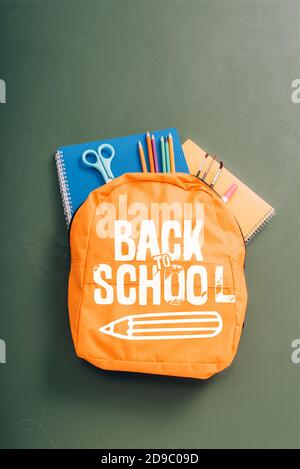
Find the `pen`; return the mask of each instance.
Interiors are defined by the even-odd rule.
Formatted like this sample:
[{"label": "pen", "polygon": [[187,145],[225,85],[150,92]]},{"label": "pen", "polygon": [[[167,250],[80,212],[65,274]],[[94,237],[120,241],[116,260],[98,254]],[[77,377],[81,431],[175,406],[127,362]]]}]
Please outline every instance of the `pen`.
[{"label": "pen", "polygon": [[198,171],[196,174],[196,176],[198,179],[204,166],[207,158],[209,155],[207,152],[204,157],[203,162],[202,162]]},{"label": "pen", "polygon": [[216,182],[219,177],[224,165],[223,161],[220,161],[219,169],[217,171],[210,185],[211,189],[212,187],[213,189]]},{"label": "pen", "polygon": [[212,158],[210,163],[203,176],[203,177],[201,178],[204,182],[212,166],[215,159],[216,159],[216,155],[215,154]]}]

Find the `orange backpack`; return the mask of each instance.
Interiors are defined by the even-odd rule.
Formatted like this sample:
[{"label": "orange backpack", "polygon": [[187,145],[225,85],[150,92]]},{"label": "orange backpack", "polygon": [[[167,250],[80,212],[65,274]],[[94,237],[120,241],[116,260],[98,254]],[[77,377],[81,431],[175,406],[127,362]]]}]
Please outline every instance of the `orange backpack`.
[{"label": "orange backpack", "polygon": [[247,300],[247,293],[244,274],[245,244],[238,224],[220,197],[207,185],[192,175],[175,173],[171,174],[139,173],[124,175],[93,191],[77,212],[73,220],[70,232],[71,256],[71,268],[69,280],[69,312],[72,335],[77,355],[103,369],[149,373],[184,377],[207,378],[229,366],[236,353],[243,325]]}]

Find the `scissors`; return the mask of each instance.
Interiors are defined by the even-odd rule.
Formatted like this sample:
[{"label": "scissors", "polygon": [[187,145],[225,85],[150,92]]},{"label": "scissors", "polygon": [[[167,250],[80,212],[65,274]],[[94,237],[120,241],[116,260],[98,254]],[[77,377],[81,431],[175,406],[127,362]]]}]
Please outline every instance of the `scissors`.
[{"label": "scissors", "polygon": [[[105,143],[100,145],[97,151],[90,149],[85,151],[82,155],[82,160],[83,164],[87,167],[93,168],[100,172],[105,182],[106,183],[111,181],[115,178],[111,170],[110,166],[113,159],[115,155],[115,151],[112,145]],[[97,159],[93,162],[88,161],[87,156],[91,156],[91,155]],[[111,155],[107,157],[102,153],[107,150]]]}]

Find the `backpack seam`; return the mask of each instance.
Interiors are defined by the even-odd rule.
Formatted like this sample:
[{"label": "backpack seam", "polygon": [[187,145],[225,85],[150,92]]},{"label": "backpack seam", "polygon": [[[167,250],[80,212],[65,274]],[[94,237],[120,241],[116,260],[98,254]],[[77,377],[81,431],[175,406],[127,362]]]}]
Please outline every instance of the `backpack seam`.
[{"label": "backpack seam", "polygon": [[78,349],[78,339],[80,326],[81,312],[84,293],[84,282],[86,267],[87,261],[87,257],[90,241],[90,233],[95,214],[94,213],[92,218],[91,216],[91,219],[88,231],[88,237],[86,249],[86,253],[84,262],[83,275],[81,281],[82,290],[81,291],[81,295],[79,303],[77,313],[78,311],[78,315],[76,323],[76,330],[75,347],[77,351]]}]

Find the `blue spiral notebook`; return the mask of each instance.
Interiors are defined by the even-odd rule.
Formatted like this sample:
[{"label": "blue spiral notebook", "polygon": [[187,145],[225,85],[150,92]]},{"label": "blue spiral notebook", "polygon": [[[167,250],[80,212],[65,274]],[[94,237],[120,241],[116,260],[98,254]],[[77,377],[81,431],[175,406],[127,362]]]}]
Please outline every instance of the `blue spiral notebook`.
[{"label": "blue spiral notebook", "polygon": [[[86,199],[91,191],[92,191],[105,183],[100,173],[92,168],[86,168],[82,162],[82,156],[83,152],[89,149],[97,150],[101,144],[111,144],[115,151],[115,156],[111,164],[111,169],[115,178],[125,173],[142,171],[138,148],[138,140],[142,141],[147,164],[149,171],[149,165],[146,141],[146,133],[122,137],[60,147],[55,156],[59,182],[67,226],[69,225],[73,215],[79,207]],[[181,145],[178,133],[174,127],[151,132],[155,136],[160,169],[161,163],[160,140],[161,136],[167,137],[170,132],[173,139],[176,172],[180,172],[189,173],[188,167],[185,158]]]}]

